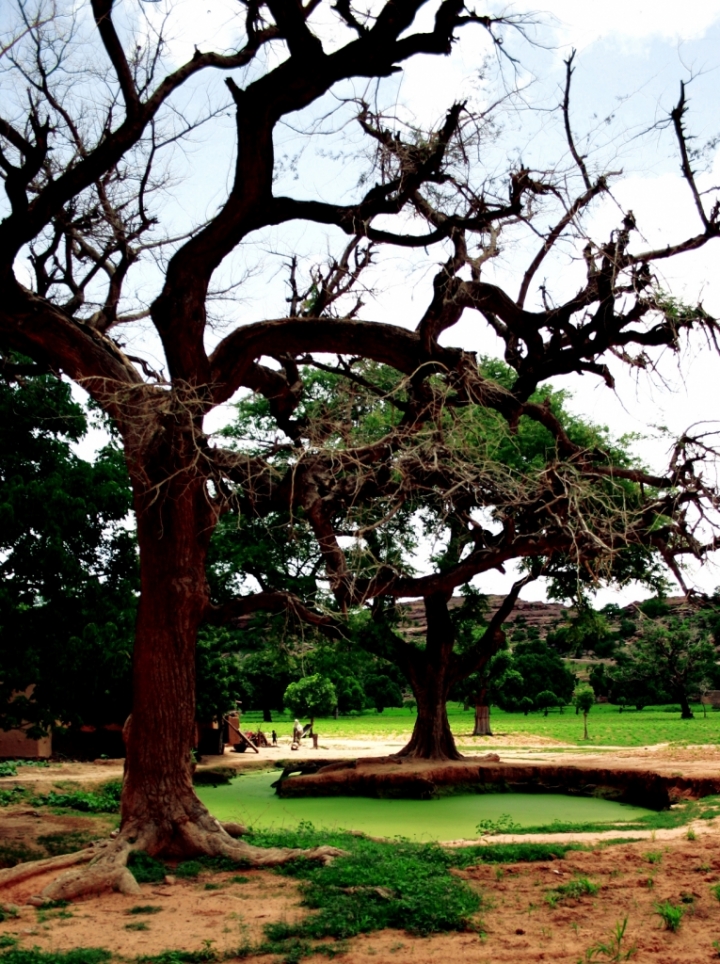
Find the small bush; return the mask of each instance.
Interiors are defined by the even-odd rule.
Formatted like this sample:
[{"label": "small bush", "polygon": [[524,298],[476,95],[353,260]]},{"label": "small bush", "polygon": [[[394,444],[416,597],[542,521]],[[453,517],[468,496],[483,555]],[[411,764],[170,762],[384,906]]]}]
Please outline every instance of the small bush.
[{"label": "small bush", "polygon": [[157,883],[163,881],[168,871],[165,865],[143,851],[133,851],[129,856],[127,866],[135,878],[138,883]]},{"label": "small bush", "polygon": [[199,876],[203,869],[202,865],[199,861],[193,860],[182,862],[175,868],[175,874],[177,877],[186,879],[195,878]]},{"label": "small bush", "polygon": [[73,852],[83,848],[96,836],[88,832],[80,831],[72,831],[45,835],[37,837],[37,843],[43,847],[50,856],[58,856],[64,854]]},{"label": "small bush", "polygon": [[664,928],[672,932],[676,932],[679,928],[683,917],[686,911],[687,907],[673,905],[670,901],[667,900],[656,905],[655,909],[657,914],[662,918]]},{"label": "small bush", "polygon": [[109,961],[112,955],[110,951],[100,948],[78,948],[67,951],[51,951],[45,952],[35,948],[29,950],[14,948],[0,955],[1,964],[104,964]]},{"label": "small bush", "polygon": [[566,884],[562,884],[548,892],[545,896],[546,902],[553,908],[561,901],[568,899],[579,899],[585,896],[594,896],[599,891],[599,886],[585,877],[576,877],[567,882]]},{"label": "small bush", "polygon": [[119,812],[120,804],[120,797],[122,785],[120,781],[110,781],[95,791],[78,791],[62,792],[50,791],[47,795],[39,797],[36,802],[37,804],[61,808],[71,809],[82,812],[99,813],[114,813]]}]

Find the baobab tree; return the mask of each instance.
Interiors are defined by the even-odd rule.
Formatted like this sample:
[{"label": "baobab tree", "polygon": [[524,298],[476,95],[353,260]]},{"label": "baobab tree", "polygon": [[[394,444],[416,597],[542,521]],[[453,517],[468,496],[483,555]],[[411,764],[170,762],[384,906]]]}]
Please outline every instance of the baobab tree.
[{"label": "baobab tree", "polygon": [[[105,887],[134,888],[126,863],[131,848],[167,855],[228,854],[265,865],[294,857],[293,851],[262,851],[232,838],[195,797],[188,758],[194,735],[195,645],[200,623],[299,605],[286,593],[251,593],[216,609],[210,600],[204,565],[213,528],[239,492],[263,510],[310,505],[322,540],[324,487],[343,486],[343,464],[379,465],[397,437],[307,463],[280,477],[265,459],[215,445],[204,429],[207,415],[245,389],[265,396],[271,416],[291,440],[304,429],[292,417],[302,393],[298,362],[321,353],[364,358],[390,367],[408,379],[403,431],[427,424],[437,415],[437,392],[451,406],[483,406],[514,426],[523,416],[544,425],[556,438],[558,458],[589,478],[626,480],[658,490],[665,510],[648,535],[672,565],[676,554],[706,549],[696,523],[715,501],[699,469],[708,440],[684,437],[666,475],[610,464],[605,455],[574,444],[546,406],[530,399],[541,380],[579,371],[612,382],[611,365],[650,365],[655,348],[675,348],[695,329],[713,338],[716,324],[700,307],[683,308],[658,288],[654,266],[714,240],[720,231],[717,202],[698,190],[686,150],[684,94],[673,113],[683,170],[698,217],[697,233],[654,250],[644,247],[629,211],[608,238],[589,238],[582,216],[608,191],[609,175],[577,151],[570,122],[569,85],[559,108],[567,140],[543,171],[510,162],[502,177],[483,170],[481,146],[493,119],[467,102],[448,104],[446,116],[424,130],[382,110],[384,88],[414,57],[449,57],[462,32],[481,31],[491,48],[518,22],[477,12],[459,0],[436,1],[428,20],[420,0],[387,0],[363,12],[346,1],[247,0],[232,10],[232,50],[195,50],[185,63],[175,62],[161,21],[144,6],[99,0],[80,5],[59,0],[16,0],[14,21],[4,9],[0,168],[6,192],[0,234],[0,334],[5,378],[28,365],[78,383],[116,423],[131,478],[139,546],[141,591],[134,652],[134,690],[119,836],[101,846],[88,867],[61,878],[43,891],[48,898],[70,897]],[[214,297],[242,299],[245,275],[233,257],[257,240],[291,231],[292,222],[328,230],[318,250],[338,250],[329,265],[296,282],[288,315],[252,320],[242,309],[218,332]],[[329,117],[331,103],[343,131],[353,117],[363,168],[341,199],[307,196],[301,180],[292,196],[275,192],[275,142],[283,125],[300,117],[299,136],[314,144],[311,118]],[[177,168],[166,162],[168,150],[232,114],[235,141],[227,150],[228,185],[217,205],[194,220],[189,194],[182,219],[167,201],[194,155]],[[439,265],[427,303],[419,312],[409,298],[401,324],[377,323],[363,306],[364,277],[374,258],[393,250],[423,253]],[[467,313],[491,327],[515,376],[509,388],[482,376],[472,354],[447,344],[454,326]],[[483,277],[502,235],[534,246],[514,292]],[[583,253],[585,269],[574,295],[553,301],[550,282],[537,283],[559,244]],[[382,597],[398,574],[378,572],[364,591]],[[450,585],[443,573],[427,576],[437,591],[438,600]],[[333,591],[343,598],[344,569],[338,556]],[[373,97],[358,96],[350,82],[375,83]],[[167,4],[168,31],[180,12]],[[504,552],[478,543],[472,553]],[[197,102],[210,105],[204,114],[189,113]],[[328,531],[322,552],[336,552]],[[140,322],[149,344],[137,347]],[[333,853],[322,848],[310,855],[323,859]]]}]

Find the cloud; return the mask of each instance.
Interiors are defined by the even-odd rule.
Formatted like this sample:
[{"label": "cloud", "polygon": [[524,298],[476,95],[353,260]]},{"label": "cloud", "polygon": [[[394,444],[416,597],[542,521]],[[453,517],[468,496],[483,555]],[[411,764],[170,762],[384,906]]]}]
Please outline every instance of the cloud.
[{"label": "cloud", "polygon": [[720,21],[720,0],[705,0],[701,2],[679,3],[674,0],[654,0],[650,2],[635,0],[600,0],[590,3],[573,0],[545,0],[542,6],[534,8],[557,18],[560,41],[581,49],[599,39],[614,36],[622,38],[623,43],[659,38],[671,41],[699,40],[715,22]]}]

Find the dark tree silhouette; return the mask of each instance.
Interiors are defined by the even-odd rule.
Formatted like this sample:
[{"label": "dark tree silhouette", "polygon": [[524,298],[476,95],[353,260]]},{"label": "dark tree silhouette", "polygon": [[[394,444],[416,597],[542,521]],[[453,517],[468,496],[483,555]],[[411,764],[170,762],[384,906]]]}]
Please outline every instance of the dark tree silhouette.
[{"label": "dark tree silhouette", "polygon": [[[171,63],[155,20],[133,26],[129,3],[117,12],[111,0],[81,6],[18,2],[14,34],[4,37],[0,167],[5,185],[4,219],[0,225],[0,340],[4,350],[31,357],[38,370],[63,375],[81,385],[114,420],[123,442],[137,517],[141,590],[134,651],[134,692],[119,836],[97,848],[92,863],[45,888],[46,898],[63,898],[106,887],[135,888],[125,862],[131,848],[172,855],[229,854],[264,865],[290,859],[294,851],[261,850],[231,837],[198,801],[191,784],[189,754],[194,735],[195,649],[199,625],[294,605],[288,592],[260,592],[213,608],[206,578],[207,547],[219,517],[237,497],[258,512],[301,508],[314,525],[340,605],[383,596],[423,595],[441,632],[444,597],[482,567],[502,566],[507,559],[574,550],[579,563],[609,549],[594,532],[560,525],[550,534],[478,527],[469,553],[443,571],[416,578],[384,566],[364,581],[351,579],[325,508],[347,488],[345,469],[362,465],[370,485],[407,434],[436,417],[439,407],[483,406],[514,427],[523,416],[544,425],[556,439],[558,462],[532,504],[571,518],[576,485],[633,482],[649,493],[645,512],[628,520],[626,540],[648,539],[672,563],[678,553],[704,551],[694,525],[710,494],[699,467],[708,441],[687,436],[680,441],[667,474],[656,477],[573,443],[548,407],[530,399],[541,380],[579,371],[613,382],[608,363],[648,366],[654,348],[678,349],[683,334],[697,328],[713,338],[716,325],[700,308],[678,306],[657,285],[653,266],[709,242],[719,234],[718,205],[697,190],[685,147],[683,94],[672,116],[699,221],[698,233],[655,250],[643,249],[630,211],[608,238],[589,239],[581,217],[610,183],[575,147],[569,121],[569,91],[561,105],[568,138],[545,172],[510,164],[504,179],[489,175],[474,161],[491,118],[454,103],[436,129],[421,131],[347,96],[347,80],[382,81],[418,55],[449,56],[460,32],[479,29],[494,39],[513,22],[476,13],[459,0],[441,0],[428,27],[416,24],[421,0],[389,0],[366,14],[347,3],[246,0],[237,19],[238,47],[226,53],[197,49],[184,65]],[[407,378],[407,408],[393,437],[335,453],[317,452],[281,477],[261,458],[215,446],[204,432],[204,416],[245,388],[266,396],[272,417],[291,440],[303,434],[293,415],[303,391],[297,363],[321,353],[360,357],[388,365]],[[269,226],[279,233],[294,220],[327,227],[347,241],[344,251],[304,283],[295,269],[289,316],[236,325],[220,336],[212,328],[212,287],[231,255]],[[321,114],[331,91],[354,114],[370,160],[348,203],[274,194],[275,138],[281,123],[314,105]],[[231,108],[236,122],[231,182],[217,211],[179,236],[161,218],[162,189],[175,189],[165,172],[164,151]],[[403,325],[368,321],[361,306],[362,277],[376,250],[431,251],[440,263],[429,302],[419,313],[409,299]],[[509,388],[482,376],[471,353],[447,345],[448,331],[468,312],[496,332],[515,377]],[[483,279],[483,264],[496,254],[502,231],[524,233],[538,247],[521,274],[517,295]],[[584,251],[586,277],[571,298],[554,302],[538,271],[559,243]],[[124,330],[144,317],[156,340],[149,352],[133,353]],[[144,304],[144,269],[162,272],[160,290]],[[191,89],[212,102],[206,117],[190,116]],[[231,106],[209,79],[218,71],[225,73]],[[3,370],[8,379],[21,373],[8,355]],[[317,622],[325,617],[296,605],[296,611]],[[321,847],[310,855],[324,860],[333,852]]]}]

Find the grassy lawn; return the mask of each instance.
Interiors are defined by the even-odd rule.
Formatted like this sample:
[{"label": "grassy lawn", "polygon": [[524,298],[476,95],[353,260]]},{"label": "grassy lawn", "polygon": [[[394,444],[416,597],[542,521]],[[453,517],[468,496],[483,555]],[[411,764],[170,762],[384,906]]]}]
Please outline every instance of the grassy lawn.
[{"label": "grassy lawn", "polygon": [[[517,745],[525,743],[528,737],[542,737],[578,746],[642,746],[668,742],[683,744],[720,744],[720,712],[708,711],[706,719],[700,706],[694,706],[695,720],[681,720],[679,708],[647,707],[643,710],[625,709],[621,714],[616,706],[598,704],[592,708],[588,718],[590,741],[584,742],[582,720],[570,706],[562,713],[553,709],[546,718],[540,713],[507,713],[493,707],[491,721],[496,736],[517,738]],[[415,718],[414,711],[403,709],[387,709],[381,714],[369,711],[348,717],[317,719],[315,726],[321,745],[324,738],[399,740],[410,736]],[[244,725],[248,728],[261,727],[267,734],[274,727],[282,741],[290,738],[292,719],[289,714],[273,713],[274,723],[264,724],[260,713],[250,712],[243,715]],[[474,714],[472,710],[465,711],[457,704],[448,704],[448,714],[452,729],[460,746],[472,731]],[[484,743],[490,747],[493,741],[489,737]]]}]

